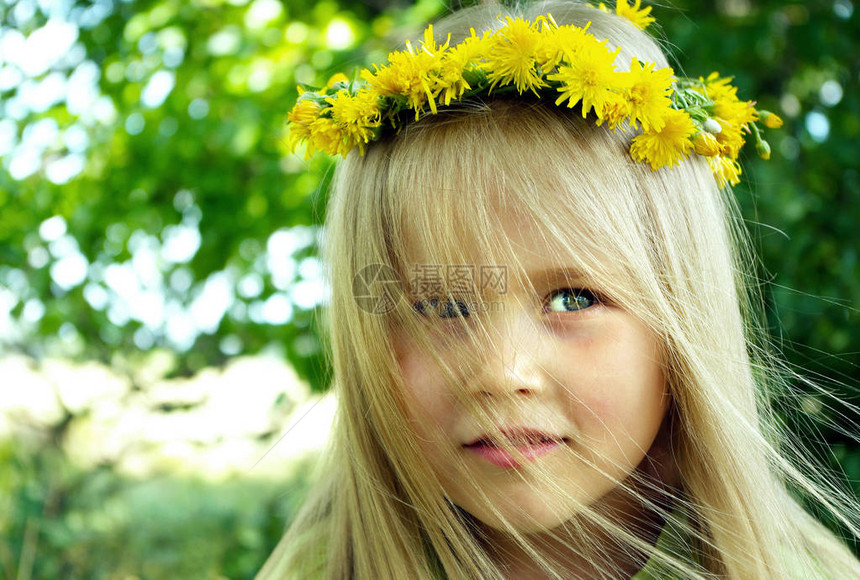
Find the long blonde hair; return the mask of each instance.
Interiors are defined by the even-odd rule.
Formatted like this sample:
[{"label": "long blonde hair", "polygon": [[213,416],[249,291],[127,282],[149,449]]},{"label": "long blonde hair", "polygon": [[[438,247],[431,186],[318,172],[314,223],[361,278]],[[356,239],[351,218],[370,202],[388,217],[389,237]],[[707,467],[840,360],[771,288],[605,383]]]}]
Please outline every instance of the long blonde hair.
[{"label": "long blonde hair", "polygon": [[[618,484],[666,520],[679,505],[688,517],[680,523],[696,561],[656,550],[586,504],[581,506],[582,520],[600,526],[621,545],[649,554],[680,578],[729,578],[738,580],[860,577],[860,563],[839,540],[802,509],[798,495],[810,498],[858,538],[858,504],[849,494],[825,481],[781,421],[771,402],[776,395],[791,401],[792,387],[769,348],[755,316],[759,309],[745,230],[731,192],[718,188],[703,159],[694,157],[676,167],[654,171],[628,158],[629,133],[600,128],[570,112],[537,102],[497,99],[422,118],[397,135],[369,147],[364,157],[354,150],[337,168],[326,220],[326,253],[332,294],[329,312],[334,388],[339,404],[330,446],[323,459],[320,480],[259,577],[357,579],[504,578],[504,573],[481,534],[480,523],[448,500],[437,477],[423,459],[402,393],[404,386],[394,344],[396,332],[405,332],[434,356],[454,389],[481,353],[465,353],[455,361],[435,354],[429,331],[415,318],[405,285],[416,247],[437,264],[469,264],[477,251],[491,263],[512,263],[510,245],[497,236],[500,210],[524,216],[535,232],[561,248],[575,248],[561,259],[586,274],[588,281],[641,321],[660,339],[662,364],[672,402],[666,422],[671,457],[680,481],[666,483],[639,470]],[[590,32],[621,47],[619,68],[633,56],[665,66],[665,58],[653,40],[627,22],[583,4],[555,1],[530,3],[515,10],[490,3],[461,11],[435,26],[437,35],[465,36],[471,26],[480,31],[497,25],[497,15],[515,11],[530,17],[550,12],[559,24],[592,22]],[[375,273],[394,273],[376,312],[356,297],[356,278],[370,267]],[[477,346],[489,329],[472,320],[466,330]],[[533,557],[540,558],[526,535],[508,530]],[[565,578],[557,563],[544,558],[545,573]],[[492,429],[492,419],[475,406],[476,418]],[[601,548],[582,540],[583,554],[595,555]],[[600,570],[601,577],[618,577],[612,566]],[[657,490],[672,501],[663,504],[648,490]]]}]

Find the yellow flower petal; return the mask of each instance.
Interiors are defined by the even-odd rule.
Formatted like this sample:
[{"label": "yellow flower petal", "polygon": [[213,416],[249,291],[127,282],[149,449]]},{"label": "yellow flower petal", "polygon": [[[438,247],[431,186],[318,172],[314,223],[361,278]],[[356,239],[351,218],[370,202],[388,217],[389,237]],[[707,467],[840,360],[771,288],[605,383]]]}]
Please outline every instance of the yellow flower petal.
[{"label": "yellow flower petal", "polygon": [[578,52],[584,47],[588,46],[593,41],[593,37],[586,32],[587,28],[582,28],[570,25],[560,26],[548,24],[542,31],[541,41],[536,49],[536,60],[542,70],[548,72],[554,69],[562,60],[573,62]]},{"label": "yellow flower petal", "polygon": [[713,72],[705,79],[700,77],[699,80],[704,84],[706,96],[716,102],[720,100],[727,101],[737,101],[737,88],[730,84],[732,77],[720,77],[719,72]]},{"label": "yellow flower petal", "polygon": [[473,28],[470,36],[453,47],[442,56],[433,90],[435,96],[441,95],[441,102],[447,107],[453,99],[460,99],[465,91],[472,88],[463,76],[464,72],[479,67],[478,62],[483,51],[486,37],[477,37]]},{"label": "yellow flower petal", "polygon": [[706,131],[701,131],[694,136],[693,141],[694,151],[698,154],[708,157],[718,155],[721,151],[721,147],[719,142],[713,134]]},{"label": "yellow flower petal", "polygon": [[714,108],[715,115],[732,123],[739,126],[745,125],[758,119],[758,115],[754,107],[752,102],[735,100],[720,99],[715,101]]},{"label": "yellow flower petal", "polygon": [[389,64],[372,72],[366,69],[360,74],[380,96],[401,96],[406,98],[409,108],[415,110],[416,121],[424,109],[424,105],[428,103],[434,115],[437,111],[431,88],[434,81],[436,67],[438,60],[436,56],[422,50],[413,51],[411,44],[407,43],[407,51],[395,51],[389,55]]},{"label": "yellow flower petal", "polygon": [[330,97],[325,100],[331,105],[331,119],[340,130],[345,142],[350,148],[358,146],[363,156],[364,152],[364,145],[374,137],[374,130],[381,125],[381,115],[378,105],[379,95],[370,89],[361,89],[354,95],[346,90],[339,91],[335,97]]},{"label": "yellow flower petal", "polygon": [[601,126],[605,122],[610,129],[615,130],[619,124],[626,120],[630,115],[630,105],[628,100],[618,93],[610,93],[608,97],[603,104],[602,114],[598,114],[597,126]]},{"label": "yellow flower petal", "polygon": [[779,128],[783,126],[783,122],[782,118],[777,115],[773,113],[768,113],[763,119],[766,127],[773,129]]},{"label": "yellow flower petal", "polygon": [[335,83],[341,82],[348,83],[349,81],[348,77],[342,73],[336,73],[330,77],[325,86],[325,90],[331,89]]},{"label": "yellow flower petal", "polygon": [[310,134],[306,155],[308,157],[313,154],[316,150],[320,150],[330,155],[345,154],[350,150],[345,147],[343,136],[341,131],[331,118],[320,117],[310,124]]},{"label": "yellow flower petal", "polygon": [[561,85],[558,90],[561,94],[556,101],[556,106],[567,101],[567,107],[571,108],[581,101],[583,118],[593,107],[599,118],[602,118],[607,101],[612,99],[611,94],[623,86],[623,76],[615,71],[614,60],[620,49],[610,51],[606,46],[595,39],[594,43],[582,47],[573,62],[558,67],[558,72],[547,77],[550,80],[559,81]]},{"label": "yellow flower petal", "polygon": [[651,167],[655,171],[661,167],[673,165],[680,162],[688,153],[692,149],[693,145],[690,139],[696,131],[694,123],[686,112],[670,108],[665,118],[665,123],[661,130],[646,132],[634,137],[629,151],[635,160],[649,163]]},{"label": "yellow flower petal", "polygon": [[318,118],[322,107],[317,103],[308,99],[300,99],[289,113],[287,117],[289,124],[289,133],[287,138],[289,150],[294,153],[300,144],[309,140],[312,134],[311,129],[311,124]]},{"label": "yellow flower petal", "polygon": [[743,127],[729,120],[717,117],[715,117],[722,129],[715,136],[721,147],[721,154],[736,158],[745,141],[743,134]]},{"label": "yellow flower petal", "polygon": [[660,130],[664,123],[664,117],[671,104],[672,83],[674,76],[674,72],[669,66],[654,71],[654,63],[640,63],[637,58],[633,56],[630,72],[625,74],[626,90],[630,105],[630,117],[635,128],[636,122],[641,123],[644,131]]},{"label": "yellow flower petal", "polygon": [[513,83],[520,94],[530,90],[537,95],[537,89],[546,86],[540,72],[537,68],[536,53],[539,46],[541,37],[535,23],[529,22],[520,17],[514,19],[506,17],[507,24],[492,35],[485,55],[487,75],[491,83],[490,90],[499,85],[503,86]]},{"label": "yellow flower petal", "polygon": [[736,160],[730,157],[721,155],[706,158],[708,164],[720,188],[730,185],[735,185],[740,182],[741,167]]},{"label": "yellow flower petal", "polygon": [[641,0],[636,0],[634,5],[630,6],[626,0],[618,0],[616,6],[616,14],[625,18],[632,22],[634,25],[643,30],[655,20],[650,14],[652,7],[641,8]]}]

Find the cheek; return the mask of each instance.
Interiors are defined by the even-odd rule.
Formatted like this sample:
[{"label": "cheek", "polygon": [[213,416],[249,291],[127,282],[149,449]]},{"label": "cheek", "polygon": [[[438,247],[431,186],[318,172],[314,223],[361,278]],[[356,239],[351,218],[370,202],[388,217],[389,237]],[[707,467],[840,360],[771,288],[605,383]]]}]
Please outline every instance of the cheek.
[{"label": "cheek", "polygon": [[614,377],[603,385],[588,397],[588,402],[591,409],[605,420],[636,423],[655,415],[662,415],[662,411],[668,403],[668,396],[664,376],[660,368],[636,367],[630,366],[629,371]]},{"label": "cheek", "polygon": [[643,341],[639,348],[628,359],[620,362],[627,370],[627,382],[629,386],[622,402],[625,415],[630,418],[632,424],[640,424],[642,428],[650,430],[661,423],[669,404],[666,380],[657,345],[652,341]]},{"label": "cheek", "polygon": [[428,435],[434,427],[444,427],[444,419],[451,416],[451,396],[445,387],[437,365],[430,357],[419,352],[415,347],[402,346],[396,349],[398,362],[402,375],[405,389],[404,398],[410,418],[414,423],[417,431],[423,435]]},{"label": "cheek", "polygon": [[668,409],[670,399],[667,393],[662,372],[649,376],[630,376],[627,384],[617,385],[617,391],[598,400],[596,405],[606,425],[612,425],[615,433],[628,435],[630,439],[642,444],[651,442],[646,440],[655,435]]},{"label": "cheek", "polygon": [[581,426],[595,433],[628,433],[636,440],[652,435],[659,428],[669,404],[664,373],[658,359],[658,350],[654,342],[638,336],[627,336],[625,340],[615,341],[613,348],[600,348],[593,356],[588,375],[589,379],[579,394]]}]

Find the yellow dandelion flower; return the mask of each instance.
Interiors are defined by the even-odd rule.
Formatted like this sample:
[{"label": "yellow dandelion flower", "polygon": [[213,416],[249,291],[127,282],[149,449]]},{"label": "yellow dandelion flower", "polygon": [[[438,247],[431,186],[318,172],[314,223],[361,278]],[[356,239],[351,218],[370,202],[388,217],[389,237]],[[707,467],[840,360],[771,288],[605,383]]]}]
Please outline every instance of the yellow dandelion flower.
[{"label": "yellow dandelion flower", "polygon": [[584,118],[593,107],[600,119],[603,114],[604,108],[612,93],[623,86],[623,77],[614,69],[614,60],[620,49],[611,51],[601,43],[595,43],[595,45],[582,47],[578,57],[568,65],[558,66],[558,72],[547,77],[550,80],[557,81],[562,85],[557,89],[561,94],[554,104],[559,105],[566,101],[569,108],[574,107],[577,103],[582,102],[582,114]]},{"label": "yellow dandelion flower", "polygon": [[694,123],[686,112],[674,109],[668,109],[663,128],[658,131],[646,132],[636,136],[631,143],[630,152],[635,161],[648,162],[654,171],[665,166],[671,166],[681,161],[694,146],[690,139],[696,131]]},{"label": "yellow dandelion flower", "polygon": [[756,145],[756,150],[760,157],[765,160],[769,160],[771,156],[771,148],[768,142],[764,140],[760,140]]},{"label": "yellow dandelion flower", "polygon": [[594,41],[593,37],[586,32],[588,25],[583,28],[571,25],[559,26],[546,26],[541,35],[541,39],[535,51],[537,63],[543,71],[551,71],[563,61],[573,62],[578,52]]},{"label": "yellow dandelion flower", "polygon": [[651,6],[641,8],[641,0],[635,0],[635,4],[632,6],[628,4],[627,0],[618,0],[616,6],[616,14],[627,19],[640,29],[644,30],[649,25],[656,20],[650,16]]},{"label": "yellow dandelion flower", "polygon": [[470,28],[470,35],[453,47],[449,52],[447,56],[450,60],[460,62],[464,68],[485,68],[485,60],[492,47],[492,40],[490,31],[486,31],[479,37],[476,33],[474,28]]},{"label": "yellow dandelion flower", "polygon": [[423,50],[413,51],[411,44],[407,43],[407,51],[395,51],[388,56],[389,63],[381,68],[375,67],[376,71],[363,70],[361,75],[380,96],[401,96],[406,98],[409,108],[415,110],[416,121],[424,110],[424,105],[429,103],[431,111],[435,114],[437,110],[431,87],[434,82],[435,70],[438,60],[435,56]]},{"label": "yellow dandelion flower", "polygon": [[434,38],[432,25],[428,25],[424,32],[424,38],[421,45],[421,49],[434,56],[438,56],[447,50],[450,42],[450,34],[443,45],[437,45]]},{"label": "yellow dandelion flower", "polygon": [[713,72],[705,79],[700,76],[699,81],[703,83],[707,95],[706,96],[716,102],[720,100],[725,101],[737,101],[737,88],[730,84],[732,77],[720,77],[719,72]]},{"label": "yellow dandelion flower", "polygon": [[289,124],[288,145],[291,152],[295,152],[300,143],[308,140],[311,136],[311,125],[318,117],[321,110],[321,106],[317,102],[306,99],[300,99],[289,113],[287,117]]},{"label": "yellow dandelion flower", "polygon": [[762,113],[763,120],[766,127],[773,129],[779,128],[783,126],[783,122],[782,118],[777,115],[773,113],[767,112],[766,114]]},{"label": "yellow dandelion flower", "polygon": [[341,73],[336,73],[330,77],[325,86],[323,90],[328,90],[332,88],[335,83],[349,83],[349,78],[345,74]]},{"label": "yellow dandelion flower", "polygon": [[456,62],[449,60],[444,60],[440,66],[439,75],[434,86],[433,91],[434,95],[441,95],[440,102],[448,106],[453,99],[460,99],[463,93],[471,87],[463,76],[463,68]]},{"label": "yellow dandelion flower", "polygon": [[[753,102],[739,100],[730,79],[713,72],[705,78],[675,78],[671,67],[655,70],[655,64],[632,59],[628,72],[616,72],[615,61],[622,48],[613,48],[588,31],[590,22],[583,27],[559,26],[549,13],[531,20],[506,16],[495,32],[475,33],[452,47],[450,35],[440,44],[428,25],[420,42],[390,54],[386,63],[361,71],[361,81],[351,82],[343,73],[331,76],[324,88],[310,93],[299,87],[300,98],[289,114],[289,133],[285,141],[293,151],[306,142],[308,156],[317,150],[344,156],[357,147],[363,155],[367,144],[381,137],[383,124],[398,129],[406,110],[414,110],[417,121],[428,106],[435,115],[438,106],[478,93],[485,97],[494,92],[532,92],[541,99],[556,91],[555,106],[580,107],[584,118],[593,110],[597,126],[605,124],[611,129],[632,127],[643,131],[633,138],[630,148],[632,158],[649,163],[652,169],[676,164],[692,150],[708,158],[720,184],[736,183],[741,171],[736,159],[748,133],[754,133],[757,150],[765,158],[770,156],[769,144],[760,135],[759,127],[778,128],[783,120],[769,111],[756,109]],[[614,12],[644,30],[653,20],[650,7],[642,7],[642,0],[617,0]],[[598,9],[611,11],[601,2]]]},{"label": "yellow dandelion flower", "polygon": [[720,144],[716,137],[712,133],[705,131],[701,131],[694,136],[693,141],[693,146],[696,153],[707,157],[711,157],[720,154],[722,149]]},{"label": "yellow dandelion flower", "polygon": [[719,122],[721,129],[715,136],[721,147],[721,154],[736,158],[745,141],[742,126],[723,118],[715,117],[716,121]]},{"label": "yellow dandelion flower", "polygon": [[486,36],[482,38],[476,36],[474,29],[471,29],[471,36],[456,45],[443,55],[439,67],[434,89],[434,95],[442,94],[441,102],[448,106],[452,99],[460,99],[465,91],[472,88],[463,75],[464,71],[479,66],[478,61],[482,52]]},{"label": "yellow dandelion flower", "polygon": [[659,131],[664,123],[663,118],[671,105],[670,96],[672,92],[671,84],[675,73],[669,66],[654,71],[654,63],[640,63],[637,58],[633,56],[630,72],[624,74],[627,86],[625,93],[628,97],[630,105],[630,115],[634,129],[637,121],[641,124],[644,131]]},{"label": "yellow dandelion flower", "polygon": [[487,75],[491,83],[490,90],[499,85],[514,84],[520,94],[530,90],[537,95],[537,89],[546,85],[536,65],[535,53],[540,41],[540,34],[536,28],[536,23],[531,23],[520,17],[513,19],[506,16],[507,24],[492,35],[485,55]]},{"label": "yellow dandelion flower", "polygon": [[306,125],[315,120],[321,110],[321,106],[315,101],[307,99],[299,99],[298,101],[288,115],[288,121],[293,124]]},{"label": "yellow dandelion flower", "polygon": [[743,126],[758,119],[758,115],[752,102],[735,100],[720,99],[715,101],[714,110],[715,115],[736,125]]},{"label": "yellow dandelion flower", "polygon": [[740,180],[741,168],[737,161],[729,156],[718,155],[717,156],[707,157],[708,164],[720,188],[730,185],[736,185]]},{"label": "yellow dandelion flower", "polygon": [[605,121],[610,129],[615,130],[621,122],[625,121],[630,115],[630,103],[622,94],[614,93],[610,93],[603,105],[602,114],[598,114],[597,126],[601,126]]},{"label": "yellow dandelion flower", "polygon": [[381,125],[381,116],[379,108],[379,97],[373,90],[363,89],[353,95],[347,90],[340,90],[335,97],[330,97],[325,100],[331,105],[331,119],[340,129],[347,143],[353,146],[358,146],[363,156],[364,152],[364,145],[374,137],[375,129]]},{"label": "yellow dandelion flower", "polygon": [[310,157],[317,149],[333,156],[340,153],[345,155],[349,150],[346,146],[343,133],[337,125],[332,119],[325,117],[319,117],[310,124],[310,136],[306,153],[306,157]]}]

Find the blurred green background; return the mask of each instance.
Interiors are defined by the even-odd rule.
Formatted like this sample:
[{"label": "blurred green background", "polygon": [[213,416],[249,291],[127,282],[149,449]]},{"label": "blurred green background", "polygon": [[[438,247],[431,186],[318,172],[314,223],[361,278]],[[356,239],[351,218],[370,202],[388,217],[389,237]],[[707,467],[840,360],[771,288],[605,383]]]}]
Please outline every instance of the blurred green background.
[{"label": "blurred green background", "polygon": [[[331,160],[318,156],[308,161],[284,152],[284,119],[296,96],[296,84],[319,85],[335,72],[378,61],[447,9],[440,0],[373,2],[274,0],[0,0],[0,522],[0,579],[251,578],[271,550],[304,493],[332,406],[323,393],[328,375],[317,320],[325,294],[317,250]],[[860,25],[851,0],[804,2],[723,0],[712,3],[677,2],[654,9],[671,51],[687,72],[733,74],[741,94],[784,116],[786,127],[769,133],[774,158],[766,164],[748,154],[738,198],[759,252],[770,328],[791,364],[805,369],[845,400],[859,403],[860,201]],[[816,451],[860,491],[860,449],[837,430],[806,422],[796,427],[828,438]],[[837,413],[811,393],[801,406],[813,416],[836,418]]]}]

